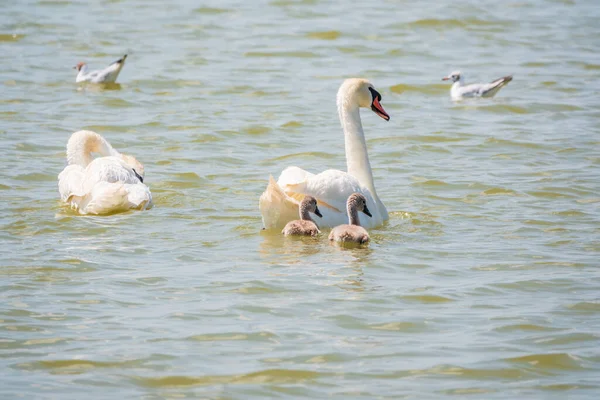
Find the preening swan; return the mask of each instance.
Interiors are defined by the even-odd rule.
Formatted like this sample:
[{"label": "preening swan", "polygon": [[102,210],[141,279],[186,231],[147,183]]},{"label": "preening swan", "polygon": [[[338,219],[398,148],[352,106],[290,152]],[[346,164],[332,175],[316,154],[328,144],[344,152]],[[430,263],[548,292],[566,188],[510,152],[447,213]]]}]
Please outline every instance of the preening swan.
[{"label": "preening swan", "polygon": [[338,242],[363,244],[368,242],[370,238],[368,233],[364,228],[360,226],[358,211],[361,211],[370,217],[372,216],[367,206],[365,197],[359,193],[354,193],[348,198],[347,205],[347,211],[349,222],[349,224],[340,225],[332,229],[329,236],[329,240]]},{"label": "preening swan", "polygon": [[444,80],[452,80],[453,84],[451,88],[451,96],[453,100],[458,100],[469,97],[493,97],[500,89],[508,84],[512,80],[512,76],[506,76],[495,80],[489,83],[485,84],[480,83],[467,85],[464,84],[464,77],[460,71],[454,71],[449,75],[441,79]]},{"label": "preening swan", "polygon": [[78,73],[76,77],[76,83],[84,82],[99,83],[114,83],[125,63],[127,57],[126,53],[124,56],[111,64],[107,67],[101,70],[97,70],[88,72],[88,67],[86,63],[80,62],[73,68],[77,69]]},{"label": "preening swan", "polygon": [[281,174],[277,182],[271,177],[267,188],[260,198],[259,205],[265,229],[270,229],[284,226],[287,222],[295,219],[298,214],[299,201],[308,195],[316,198],[323,217],[319,221],[320,227],[332,227],[342,224],[347,220],[346,210],[346,201],[351,194],[357,192],[363,194],[373,217],[360,223],[369,228],[381,225],[388,219],[388,212],[376,193],[359,111],[360,107],[369,108],[386,121],[390,118],[381,105],[381,96],[368,80],[353,78],[344,81],[337,92],[337,104],[339,117],[345,136],[345,149],[347,165],[347,172],[331,169],[316,175],[295,166],[286,168]]},{"label": "preening swan", "polygon": [[311,196],[306,196],[299,205],[300,220],[291,221],[287,223],[282,232],[285,236],[293,235],[314,236],[318,235],[320,231],[310,215],[311,212],[315,214],[319,217],[322,217],[317,205],[317,200]]},{"label": "preening swan", "polygon": [[[149,188],[143,183],[144,167],[132,156],[119,153],[100,135],[94,132],[82,130],[72,134],[67,145],[67,165],[58,176],[58,183],[61,199],[82,214],[104,214],[133,209],[143,210],[152,207],[152,198]],[[99,153],[102,157],[94,158],[92,153]]]}]

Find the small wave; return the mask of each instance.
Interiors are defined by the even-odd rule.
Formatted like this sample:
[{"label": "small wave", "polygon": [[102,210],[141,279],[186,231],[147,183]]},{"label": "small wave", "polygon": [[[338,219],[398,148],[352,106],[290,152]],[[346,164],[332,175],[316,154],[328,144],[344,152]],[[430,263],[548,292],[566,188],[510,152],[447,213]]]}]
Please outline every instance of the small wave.
[{"label": "small wave", "polygon": [[428,304],[440,303],[453,302],[454,300],[450,298],[442,296],[434,295],[408,295],[400,297],[405,300],[418,302]]},{"label": "small wave", "polygon": [[308,38],[324,40],[335,40],[339,38],[342,34],[338,31],[333,30],[331,31],[323,31],[311,32],[306,35]]},{"label": "small wave", "polygon": [[514,190],[502,188],[490,188],[481,193],[486,196],[496,196],[503,195],[514,196],[518,194]]},{"label": "small wave", "polygon": [[232,10],[230,9],[221,8],[205,7],[201,7],[193,10],[193,12],[201,14],[214,14],[212,15],[218,14],[222,14],[232,12]]},{"label": "small wave", "polygon": [[144,360],[119,361],[95,361],[79,359],[75,360],[59,360],[46,360],[29,363],[23,363],[17,364],[17,368],[30,371],[37,370],[50,370],[51,373],[58,374],[81,374],[93,369],[122,368],[133,368],[138,367],[144,363]]},{"label": "small wave", "polygon": [[22,34],[0,34],[0,42],[16,42],[24,38],[26,36]]},{"label": "small wave", "polygon": [[417,332],[424,331],[425,326],[421,323],[417,323],[401,321],[395,322],[387,322],[385,323],[368,325],[368,329],[389,331],[410,332]]},{"label": "small wave", "polygon": [[446,29],[461,28],[488,27],[507,27],[513,24],[507,21],[489,21],[476,18],[456,19],[444,19],[428,18],[414,21],[402,25],[414,28]]},{"label": "small wave", "polygon": [[141,386],[155,388],[168,387],[202,386],[220,384],[302,384],[306,382],[315,380],[325,374],[317,372],[304,370],[272,369],[244,374],[231,375],[181,376],[147,377],[134,377],[132,380]]},{"label": "small wave", "polygon": [[390,87],[390,91],[400,94],[406,92],[411,92],[427,94],[440,94],[448,92],[449,88],[448,85],[438,84],[418,85],[398,84]]},{"label": "small wave", "polygon": [[514,324],[510,325],[506,325],[499,327],[495,328],[495,331],[502,332],[525,331],[557,331],[561,329],[557,328],[549,327],[533,324]]},{"label": "small wave", "polygon": [[185,340],[200,341],[207,341],[211,342],[226,341],[267,341],[274,338],[277,338],[277,335],[269,332],[248,333],[240,332],[229,332],[227,333],[203,334],[190,336]]},{"label": "small wave", "polygon": [[288,58],[286,57],[295,58],[313,58],[320,57],[316,53],[305,51],[285,51],[281,52],[247,52],[243,55],[246,57],[279,57]]},{"label": "small wave", "polygon": [[550,354],[535,354],[519,357],[509,358],[505,359],[506,361],[517,364],[527,364],[538,369],[579,370],[586,369],[583,365],[583,361],[581,358],[565,353],[552,353]]}]

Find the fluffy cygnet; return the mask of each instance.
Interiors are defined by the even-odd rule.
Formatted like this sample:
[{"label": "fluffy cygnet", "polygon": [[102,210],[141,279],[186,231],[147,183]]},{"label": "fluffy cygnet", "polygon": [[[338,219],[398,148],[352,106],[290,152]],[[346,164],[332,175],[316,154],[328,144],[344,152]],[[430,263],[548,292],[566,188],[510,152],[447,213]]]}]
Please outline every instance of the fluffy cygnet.
[{"label": "fluffy cygnet", "polygon": [[287,223],[282,232],[285,236],[292,235],[317,236],[320,232],[320,231],[310,215],[311,212],[319,217],[323,217],[317,206],[317,200],[311,196],[305,196],[299,207],[300,220],[291,221]]},{"label": "fluffy cygnet", "polygon": [[347,211],[349,219],[349,224],[340,225],[332,229],[328,240],[338,242],[363,244],[369,242],[369,234],[364,228],[360,226],[358,211],[361,211],[365,214],[370,217],[372,216],[366,204],[366,199],[361,193],[354,193],[347,199]]}]

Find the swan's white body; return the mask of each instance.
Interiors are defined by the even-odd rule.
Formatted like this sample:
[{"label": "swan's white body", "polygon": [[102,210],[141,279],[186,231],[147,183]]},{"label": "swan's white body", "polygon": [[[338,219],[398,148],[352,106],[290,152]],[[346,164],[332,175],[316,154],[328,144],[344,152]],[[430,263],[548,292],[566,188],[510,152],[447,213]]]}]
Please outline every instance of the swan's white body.
[{"label": "swan's white body", "polygon": [[101,70],[97,70],[88,72],[88,66],[84,63],[78,63],[75,68],[78,69],[78,73],[76,77],[76,83],[84,82],[97,83],[115,83],[118,76],[125,63],[127,56],[125,54],[122,58],[114,62],[107,67]]},{"label": "swan's white body", "polygon": [[464,77],[458,70],[445,77],[441,80],[451,80],[454,82],[450,90],[452,99],[455,100],[472,97],[493,97],[499,90],[505,86],[512,80],[512,76],[506,76],[495,80],[489,83],[480,83],[465,85],[464,81]]},{"label": "swan's white body", "polygon": [[[67,165],[58,177],[58,183],[61,200],[67,203],[81,214],[105,214],[134,209],[143,210],[152,207],[152,197],[149,189],[143,182],[144,171],[142,166],[134,157],[118,153],[101,135],[91,131],[78,131],[73,134],[67,144]],[[103,157],[93,158],[92,153],[98,153]]]},{"label": "swan's white body", "polygon": [[260,198],[259,205],[265,229],[280,228],[288,222],[297,218],[299,202],[307,195],[315,197],[322,215],[318,222],[319,227],[333,227],[347,222],[346,201],[352,193],[361,193],[366,197],[368,209],[372,211],[372,218],[362,218],[359,223],[366,228],[380,227],[388,218],[388,213],[384,205],[377,195],[375,188],[359,111],[359,107],[370,107],[379,115],[388,121],[389,117],[378,102],[382,98],[368,81],[361,79],[347,79],[340,87],[337,97],[338,113],[344,131],[347,166],[347,172],[330,169],[318,174],[314,174],[295,166],[289,167],[282,171],[277,182],[271,177],[267,188]]}]

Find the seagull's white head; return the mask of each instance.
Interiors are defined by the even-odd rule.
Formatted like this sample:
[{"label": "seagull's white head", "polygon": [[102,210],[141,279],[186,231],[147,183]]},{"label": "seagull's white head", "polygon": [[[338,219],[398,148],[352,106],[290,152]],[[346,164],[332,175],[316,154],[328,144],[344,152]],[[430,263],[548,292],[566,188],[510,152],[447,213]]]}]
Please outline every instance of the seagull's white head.
[{"label": "seagull's white head", "polygon": [[448,80],[452,80],[452,82],[454,82],[461,81],[463,77],[460,71],[454,71],[449,75],[441,79],[445,81]]}]

